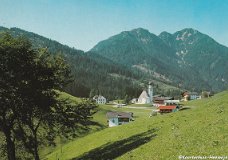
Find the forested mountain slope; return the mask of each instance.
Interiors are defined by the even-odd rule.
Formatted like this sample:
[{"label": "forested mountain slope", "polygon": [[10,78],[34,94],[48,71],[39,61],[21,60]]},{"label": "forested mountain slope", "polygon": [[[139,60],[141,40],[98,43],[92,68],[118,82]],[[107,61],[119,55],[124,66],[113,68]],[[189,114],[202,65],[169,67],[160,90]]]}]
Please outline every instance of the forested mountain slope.
[{"label": "forested mountain slope", "polygon": [[198,77],[199,75],[202,79],[204,83],[205,82],[209,85],[212,90],[217,91],[223,90],[228,84],[228,48],[220,44],[210,37],[194,29],[188,28],[189,29],[184,29],[173,34],[170,34],[166,32],[161,33],[159,36],[166,44],[175,50],[175,54],[179,57],[178,63],[180,67],[184,67],[189,68],[193,70],[198,73]]},{"label": "forested mountain slope", "polygon": [[147,74],[170,83],[190,90],[201,91],[203,90],[220,91],[225,89],[228,83],[228,63],[225,62],[228,60],[228,48],[221,45],[208,36],[193,29],[187,29],[171,34],[167,32],[163,32],[158,36],[157,36],[142,28],[138,28],[130,31],[125,31],[118,34],[98,43],[95,47],[90,50],[94,52],[121,64],[129,67],[136,68]]},{"label": "forested mountain slope", "polygon": [[100,42],[90,51],[86,52],[69,47],[58,42],[44,37],[34,33],[25,31],[17,28],[9,28],[0,27],[0,31],[7,31],[16,36],[25,36],[30,40],[35,48],[47,48],[52,54],[62,54],[71,67],[74,80],[65,90],[73,95],[81,97],[88,97],[97,94],[103,94],[109,99],[123,98],[127,95],[132,98],[138,97],[145,85],[150,81],[154,82],[155,93],[174,94],[179,94],[181,89],[186,89],[200,92],[203,90],[215,91],[215,92],[223,90],[227,88],[228,82],[228,51],[227,47],[221,45],[208,36],[193,29],[185,29],[172,34],[163,31],[158,37],[147,30],[140,28],[130,31],[126,31]]},{"label": "forested mountain slope", "polygon": [[97,54],[92,54],[84,53],[83,51],[74,49],[60,43],[31,32],[28,32],[17,28],[13,28],[9,29],[8,28],[0,27],[0,32],[6,31],[15,36],[24,36],[28,38],[32,43],[35,48],[47,48],[50,53],[57,54],[61,54],[65,57],[67,62],[71,67],[72,73],[74,80],[65,90],[73,95],[81,97],[89,97],[91,90],[95,94],[101,94],[105,95],[109,99],[120,98],[124,98],[126,94],[132,97],[138,96],[139,92],[141,91],[141,87],[139,86],[139,82],[133,79],[140,79],[140,73],[134,73],[129,69],[113,62]]}]

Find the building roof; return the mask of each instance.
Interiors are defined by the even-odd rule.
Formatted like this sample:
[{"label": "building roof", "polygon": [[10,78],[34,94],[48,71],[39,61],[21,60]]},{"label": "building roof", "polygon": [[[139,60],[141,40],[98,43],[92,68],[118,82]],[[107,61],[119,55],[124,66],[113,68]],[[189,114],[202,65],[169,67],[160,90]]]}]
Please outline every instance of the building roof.
[{"label": "building roof", "polygon": [[173,98],[171,97],[154,97],[154,100],[171,100]]},{"label": "building roof", "polygon": [[198,95],[198,93],[196,92],[191,92],[185,91],[183,94],[183,96],[190,95]]},{"label": "building roof", "polygon": [[193,95],[198,95],[198,93],[196,92],[191,92],[188,94]]},{"label": "building roof", "polygon": [[159,109],[176,109],[176,106],[159,106]]},{"label": "building roof", "polygon": [[95,99],[100,99],[100,98],[104,99],[106,98],[101,95],[96,95],[92,98]]},{"label": "building roof", "polygon": [[180,103],[180,100],[164,100],[165,103]]},{"label": "building roof", "polygon": [[132,118],[133,113],[129,112],[107,112],[106,116],[108,117],[106,118],[113,118],[117,117],[122,118]]},{"label": "building roof", "polygon": [[153,96],[154,98],[157,97],[164,97],[166,96],[162,94],[158,94]]},{"label": "building roof", "polygon": [[150,98],[149,97],[148,93],[144,90],[140,95],[138,99],[146,98]]}]

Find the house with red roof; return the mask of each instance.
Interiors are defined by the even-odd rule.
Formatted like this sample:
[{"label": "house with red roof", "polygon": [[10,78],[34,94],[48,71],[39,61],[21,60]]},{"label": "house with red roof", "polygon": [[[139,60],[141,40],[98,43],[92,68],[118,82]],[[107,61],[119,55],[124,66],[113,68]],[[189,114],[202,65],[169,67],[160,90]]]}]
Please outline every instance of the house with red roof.
[{"label": "house with red roof", "polygon": [[175,112],[179,110],[179,106],[177,105],[171,105],[169,106],[159,106],[158,108],[160,113],[166,113]]}]

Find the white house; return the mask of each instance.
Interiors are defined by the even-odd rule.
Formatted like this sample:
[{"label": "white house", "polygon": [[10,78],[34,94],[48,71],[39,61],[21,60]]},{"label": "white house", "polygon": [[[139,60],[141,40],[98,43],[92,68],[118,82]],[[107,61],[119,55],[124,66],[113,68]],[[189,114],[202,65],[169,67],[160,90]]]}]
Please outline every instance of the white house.
[{"label": "white house", "polygon": [[136,102],[137,104],[138,100],[137,98],[133,98],[131,101],[131,103],[135,104]]},{"label": "white house", "polygon": [[173,104],[177,105],[175,104],[180,104],[180,100],[164,100],[165,105],[168,105],[166,106],[171,105],[175,105]]},{"label": "white house", "polygon": [[112,127],[125,124],[128,123],[133,120],[133,113],[129,112],[130,113],[126,112],[107,112],[106,117],[107,115],[108,121],[109,128],[110,127]]},{"label": "white house", "polygon": [[150,83],[149,83],[148,87],[148,91],[144,90],[140,95],[138,99],[137,104],[146,104],[153,103],[153,89]]},{"label": "white house", "polygon": [[97,95],[93,97],[93,100],[95,100],[97,104],[106,104],[107,101],[106,98],[100,95]]},{"label": "white house", "polygon": [[199,94],[196,92],[185,92],[183,95],[185,101],[199,99],[201,99],[201,95],[200,97]]}]

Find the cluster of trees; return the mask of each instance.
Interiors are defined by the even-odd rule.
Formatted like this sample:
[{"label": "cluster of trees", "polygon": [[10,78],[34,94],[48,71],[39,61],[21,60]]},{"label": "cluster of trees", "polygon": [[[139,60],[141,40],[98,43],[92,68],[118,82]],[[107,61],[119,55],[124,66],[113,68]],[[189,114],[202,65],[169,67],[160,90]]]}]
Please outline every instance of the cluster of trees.
[{"label": "cluster of trees", "polygon": [[[54,140],[57,135],[66,136],[75,136],[79,128],[86,129],[86,126],[91,123],[91,116],[95,111],[96,105],[88,100],[77,104],[70,103],[66,100],[58,98],[60,94],[55,90],[63,90],[64,86],[70,82],[72,78],[69,67],[61,56],[56,55],[54,56],[46,51],[48,49],[34,49],[31,44],[26,38],[21,37],[13,38],[9,33],[0,34],[0,92],[0,134],[4,137],[2,149],[7,153],[6,155],[9,160],[24,159],[27,157],[33,156],[35,160],[39,160],[39,146],[43,143],[54,144]],[[17,152],[19,148],[22,148],[19,153]]]}]

